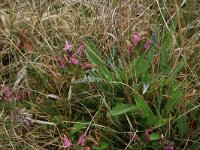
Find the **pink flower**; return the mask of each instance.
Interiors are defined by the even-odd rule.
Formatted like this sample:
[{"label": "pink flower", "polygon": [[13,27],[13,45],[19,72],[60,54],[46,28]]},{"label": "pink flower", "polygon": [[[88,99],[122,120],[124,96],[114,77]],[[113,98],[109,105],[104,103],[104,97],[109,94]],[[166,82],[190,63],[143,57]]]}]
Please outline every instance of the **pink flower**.
[{"label": "pink flower", "polygon": [[170,144],[166,146],[165,150],[174,150],[173,146]]},{"label": "pink flower", "polygon": [[65,51],[70,52],[72,48],[72,46],[65,38],[65,45],[64,50],[67,50]]},{"label": "pink flower", "polygon": [[12,94],[13,93],[11,89],[8,87],[8,86],[4,88],[4,93],[3,91],[4,95],[4,96],[7,102],[9,102],[11,100]]},{"label": "pink flower", "polygon": [[136,48],[140,40],[140,36],[138,32],[135,32],[133,36],[134,47],[135,46]]},{"label": "pink flower", "polygon": [[61,68],[65,68],[66,66],[66,59],[64,54],[64,58],[57,58],[57,61],[60,63],[61,67]]},{"label": "pink flower", "polygon": [[78,48],[77,52],[79,56],[82,56],[83,51],[85,47],[86,46],[82,45]]},{"label": "pink flower", "polygon": [[63,142],[64,144],[63,145],[64,149],[68,148],[73,145],[70,140],[65,136],[67,135],[64,135]]},{"label": "pink flower", "polygon": [[90,69],[91,67],[91,65],[87,63],[83,63],[79,65],[84,69]]},{"label": "pink flower", "polygon": [[77,144],[80,145],[84,146],[85,144],[85,136],[87,135],[83,134],[85,135],[80,136],[78,140]]},{"label": "pink flower", "polygon": [[72,56],[71,54],[70,61],[71,63],[76,65],[77,63],[78,65],[78,60],[76,59],[74,53]]},{"label": "pink flower", "polygon": [[144,46],[144,49],[148,49],[152,44],[152,40],[148,40]]},{"label": "pink flower", "polygon": [[145,131],[145,142],[148,143],[150,142],[150,135],[152,131],[149,129]]},{"label": "pink flower", "polygon": [[66,67],[66,64],[64,60],[60,60],[61,67],[64,68]]}]

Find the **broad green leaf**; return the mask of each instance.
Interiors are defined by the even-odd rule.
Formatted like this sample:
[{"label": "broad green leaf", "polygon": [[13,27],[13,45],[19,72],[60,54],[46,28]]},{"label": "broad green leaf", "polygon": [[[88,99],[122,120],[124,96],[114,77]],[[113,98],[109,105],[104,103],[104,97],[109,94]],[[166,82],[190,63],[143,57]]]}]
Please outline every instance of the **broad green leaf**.
[{"label": "broad green leaf", "polygon": [[143,73],[148,70],[149,66],[148,62],[143,58],[141,58],[137,60],[135,66],[135,71],[133,68],[133,70],[137,75]]},{"label": "broad green leaf", "polygon": [[187,120],[187,116],[185,115],[183,116],[180,118],[179,118],[177,122],[178,128],[179,133],[181,138],[185,138],[184,137],[187,131],[188,127]]},{"label": "broad green leaf", "polygon": [[72,134],[76,133],[77,132],[82,129],[86,128],[88,125],[87,126],[86,121],[83,125],[83,123],[79,123],[75,124],[70,132]]},{"label": "broad green leaf", "polygon": [[152,133],[151,135],[150,133],[150,141],[160,140],[161,137],[160,134],[156,133]]},{"label": "broad green leaf", "polygon": [[184,67],[185,63],[184,57],[175,68],[173,72],[173,74],[177,75],[181,70],[181,69]]},{"label": "broad green leaf", "polygon": [[119,77],[122,82],[125,82],[125,72],[123,70],[119,70]]},{"label": "broad green leaf", "polygon": [[199,143],[197,142],[198,143],[193,143],[190,147],[189,149],[192,150],[198,150],[199,148]]},{"label": "broad green leaf", "polygon": [[93,64],[97,66],[97,71],[100,76],[101,77],[108,80],[111,80],[111,73],[108,69],[107,67],[104,63],[104,62],[101,58],[100,52],[99,51],[93,41],[89,39],[90,40],[85,41],[87,42],[85,43],[87,48],[85,50],[86,55],[89,61]]},{"label": "broad green leaf", "polygon": [[141,97],[137,95],[138,96],[133,97],[135,98],[136,107],[142,111],[145,115],[147,117],[155,118],[154,117],[154,116],[153,112],[152,112],[150,107],[148,105]]},{"label": "broad green leaf", "polygon": [[141,56],[140,58],[136,59],[133,60],[130,65],[132,65],[127,67],[130,68],[131,68],[133,73],[134,74],[138,75],[145,72],[149,69],[149,63]]},{"label": "broad green leaf", "polygon": [[162,126],[167,124],[169,120],[171,120],[175,117],[172,117],[168,118],[163,118],[165,119],[161,118],[154,124],[154,127],[157,127]]},{"label": "broad green leaf", "polygon": [[98,150],[107,150],[109,146],[109,143],[103,142],[101,144],[97,146],[93,146],[93,149]]},{"label": "broad green leaf", "polygon": [[165,48],[161,49],[161,62],[160,60],[161,65],[160,63],[161,73],[167,74],[168,73],[170,69],[168,60],[169,60],[168,52],[169,54],[168,49],[168,47],[163,47]]},{"label": "broad green leaf", "polygon": [[107,115],[110,116],[115,116],[123,114],[128,112],[137,110],[137,109],[134,105],[128,104],[123,104],[118,106],[117,106],[109,112],[108,113]]},{"label": "broad green leaf", "polygon": [[151,47],[148,51],[147,56],[147,60],[150,64],[151,63],[153,59],[155,54],[154,55],[154,51]]},{"label": "broad green leaf", "polygon": [[149,127],[154,126],[154,125],[156,122],[157,121],[155,117],[146,117],[148,118],[144,119],[146,121],[142,124]]},{"label": "broad green leaf", "polygon": [[[187,109],[190,110],[196,107],[198,106],[196,105],[199,105],[194,102],[189,102],[187,105]],[[194,109],[191,113],[191,115],[193,118],[197,118],[199,116],[198,113],[199,115],[198,111],[200,111],[198,109]]]},{"label": "broad green leaf", "polygon": [[172,35],[173,33],[176,29],[176,24],[171,24],[169,27],[170,31],[168,30],[164,31],[163,34],[162,39],[162,43],[160,49],[160,67],[161,73],[167,74],[170,70],[169,57],[169,52],[170,46],[172,46],[173,39]]},{"label": "broad green leaf", "polygon": [[170,98],[167,102],[164,108],[164,112],[167,114],[169,114],[169,112],[173,109],[174,105],[178,103],[179,102],[182,95],[183,95],[181,90],[177,90],[173,92],[172,93],[170,96]]}]

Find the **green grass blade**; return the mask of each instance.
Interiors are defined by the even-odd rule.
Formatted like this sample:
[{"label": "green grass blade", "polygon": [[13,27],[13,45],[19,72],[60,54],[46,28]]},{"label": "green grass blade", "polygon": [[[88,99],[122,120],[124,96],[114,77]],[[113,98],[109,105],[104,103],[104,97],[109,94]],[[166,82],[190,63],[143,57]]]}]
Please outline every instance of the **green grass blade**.
[{"label": "green grass blade", "polygon": [[137,96],[133,97],[135,98],[136,107],[142,111],[145,115],[147,117],[155,118],[154,117],[154,115],[151,109],[147,103],[143,100],[142,99],[141,97]]},{"label": "green grass blade", "polygon": [[150,67],[148,62],[141,56],[140,58],[136,59],[133,60],[130,65],[132,65],[129,67],[132,67],[133,74],[139,75],[140,74],[146,72],[149,68]]},{"label": "green grass blade", "polygon": [[168,31],[163,31],[162,44],[160,48],[160,69],[161,73],[165,74],[169,73],[171,66],[170,68],[169,59],[169,54],[170,46],[172,46],[173,39],[172,35],[176,28],[175,22],[174,24],[173,24],[170,26],[169,26],[171,33]]},{"label": "green grass blade", "polygon": [[100,76],[105,79],[110,80],[111,80],[111,73],[106,66],[101,58],[100,52],[99,51],[93,41],[89,39],[89,40],[86,41],[86,46],[87,48],[85,50],[86,55],[88,59],[91,63],[96,65],[97,67],[97,71]]},{"label": "green grass blade", "polygon": [[119,106],[116,106],[115,108],[108,112],[107,116],[117,116],[128,112],[137,110],[136,106],[129,104],[123,104]]},{"label": "green grass blade", "polygon": [[170,98],[167,102],[164,108],[164,112],[166,115],[169,114],[172,109],[173,109],[174,105],[178,103],[179,102],[182,95],[182,91],[180,90],[178,90],[174,92],[170,95]]},{"label": "green grass blade", "polygon": [[188,127],[187,120],[187,116],[186,115],[182,116],[181,118],[179,118],[177,122],[179,134],[181,138],[185,138],[184,137],[187,131]]}]

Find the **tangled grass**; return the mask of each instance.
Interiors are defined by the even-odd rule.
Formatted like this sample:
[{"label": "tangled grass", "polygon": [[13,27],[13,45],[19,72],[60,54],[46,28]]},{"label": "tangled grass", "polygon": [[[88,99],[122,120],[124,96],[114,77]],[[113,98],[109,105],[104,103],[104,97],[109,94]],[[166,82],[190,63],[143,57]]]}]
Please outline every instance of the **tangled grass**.
[{"label": "tangled grass", "polygon": [[[0,149],[63,149],[64,135],[74,144],[68,149],[113,149],[171,149],[189,149],[196,150],[200,148],[200,123],[199,118],[200,60],[200,5],[199,1],[185,0],[181,1],[149,0],[129,0],[125,1],[115,0],[20,0],[11,1],[0,2],[0,90],[0,105],[1,109],[0,116]],[[68,55],[64,50],[64,39],[68,40],[73,46],[73,52],[81,45],[86,46],[85,55],[76,57],[80,63],[84,63],[88,65],[86,70],[79,65],[73,65],[68,62]],[[149,63],[145,62],[147,53],[142,46],[150,39],[154,42],[151,50],[153,57]],[[140,33],[141,39],[138,48],[133,48],[133,34],[136,32]],[[86,135],[84,146],[76,143],[81,135]],[[111,77],[107,78],[102,69],[111,71]],[[142,91],[144,83],[150,83],[146,92]],[[132,47],[132,54],[128,55],[128,48]],[[91,53],[90,51],[98,50],[99,55]],[[63,59],[65,61],[64,68],[60,66]],[[107,80],[105,85],[97,80]],[[80,80],[89,75],[90,79]],[[130,68],[133,63],[135,72]],[[145,65],[150,65],[146,70]],[[150,136],[150,141],[146,140]]]}]

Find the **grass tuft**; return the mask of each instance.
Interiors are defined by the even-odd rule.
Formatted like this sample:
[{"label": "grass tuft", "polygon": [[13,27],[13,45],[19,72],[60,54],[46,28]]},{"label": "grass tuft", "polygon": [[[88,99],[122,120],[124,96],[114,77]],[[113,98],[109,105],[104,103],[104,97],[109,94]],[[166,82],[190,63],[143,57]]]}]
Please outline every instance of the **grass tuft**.
[{"label": "grass tuft", "polygon": [[[196,150],[200,148],[200,128],[199,111],[200,103],[199,99],[200,95],[200,65],[199,61],[200,57],[200,21],[199,14],[200,8],[199,1],[132,0],[125,1],[111,0],[92,0],[70,0],[66,1],[56,0],[47,1],[39,0],[6,0],[0,3],[0,126],[0,149],[73,149],[96,150],[119,149],[187,149]],[[66,39],[72,47],[66,50]]]}]

